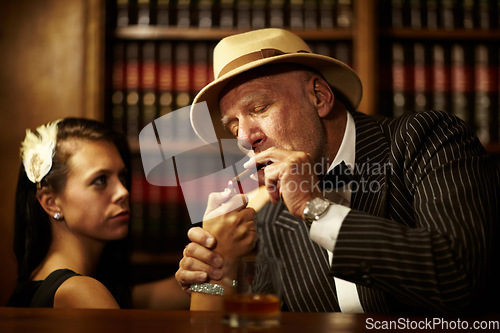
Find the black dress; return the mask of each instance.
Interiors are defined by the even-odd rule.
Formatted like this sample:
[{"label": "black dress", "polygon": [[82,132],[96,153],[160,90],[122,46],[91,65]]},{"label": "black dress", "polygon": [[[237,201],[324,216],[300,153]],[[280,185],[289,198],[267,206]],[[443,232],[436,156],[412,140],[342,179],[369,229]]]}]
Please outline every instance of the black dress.
[{"label": "black dress", "polygon": [[45,280],[31,281],[25,281],[18,284],[13,294],[9,300],[6,306],[17,307],[46,307],[53,308],[54,296],[57,290],[62,283],[71,277],[80,275],[69,269],[60,269],[51,273]]}]

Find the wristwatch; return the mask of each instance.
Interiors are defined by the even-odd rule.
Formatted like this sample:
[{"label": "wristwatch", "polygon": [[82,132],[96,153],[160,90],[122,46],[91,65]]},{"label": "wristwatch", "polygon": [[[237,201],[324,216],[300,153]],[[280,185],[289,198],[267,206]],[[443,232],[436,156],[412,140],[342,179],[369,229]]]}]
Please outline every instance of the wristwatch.
[{"label": "wristwatch", "polygon": [[304,217],[304,221],[309,228],[313,222],[316,221],[326,214],[329,208],[333,203],[329,200],[325,198],[321,197],[317,197],[308,201],[303,212]]}]

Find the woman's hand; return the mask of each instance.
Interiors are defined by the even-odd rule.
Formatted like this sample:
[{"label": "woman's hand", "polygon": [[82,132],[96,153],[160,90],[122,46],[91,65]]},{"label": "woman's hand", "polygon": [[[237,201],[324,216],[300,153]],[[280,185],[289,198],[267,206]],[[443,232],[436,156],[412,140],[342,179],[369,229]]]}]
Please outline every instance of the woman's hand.
[{"label": "woman's hand", "polygon": [[220,193],[214,193],[210,196],[202,228],[197,227],[191,228],[188,232],[188,236],[191,242],[185,247],[182,258],[179,264],[179,269],[174,276],[187,293],[191,284],[221,280],[234,265],[238,258],[250,252],[255,245],[257,238],[255,230],[254,209],[246,207],[247,201],[246,196],[234,195],[228,191]]},{"label": "woman's hand", "polygon": [[213,193],[209,196],[208,204],[203,223],[203,229],[209,232],[217,241],[214,250],[224,258],[224,266],[226,267],[231,265],[240,258],[250,252],[254,247],[257,240],[256,229],[256,225],[254,220],[255,214],[255,209],[247,207],[247,198],[243,195],[232,195],[227,192]]}]

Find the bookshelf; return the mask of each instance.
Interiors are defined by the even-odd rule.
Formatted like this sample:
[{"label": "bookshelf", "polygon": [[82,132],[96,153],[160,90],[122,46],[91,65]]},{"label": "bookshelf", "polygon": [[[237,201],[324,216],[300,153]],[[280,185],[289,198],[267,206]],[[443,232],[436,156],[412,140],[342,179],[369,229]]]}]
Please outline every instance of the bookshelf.
[{"label": "bookshelf", "polygon": [[[153,0],[112,0],[106,2],[105,121],[128,136],[134,152],[134,180],[132,206],[136,212],[132,222],[135,244],[134,261],[143,264],[152,262],[176,264],[187,241],[186,232],[190,225],[181,190],[174,187],[157,188],[148,184],[144,177],[140,160],[137,138],[139,130],[156,118],[190,104],[197,92],[212,79],[211,52],[221,38],[256,28],[281,27],[292,30],[309,43],[313,51],[338,58],[353,67],[363,82],[363,99],[358,109],[367,114],[381,114],[389,116],[439,106],[450,112],[461,113],[477,131],[487,151],[500,161],[499,126],[500,34],[498,13],[499,5],[490,1],[476,0],[329,0],[272,0],[234,1],[181,0],[175,1]],[[456,62],[453,54],[463,52],[462,62]],[[462,82],[455,76],[470,78],[471,82]],[[460,106],[458,101],[463,99],[469,104]]]},{"label": "bookshelf", "polygon": [[500,1],[472,0],[378,0],[378,17],[382,19],[378,28],[379,64],[382,71],[388,75],[385,79],[381,79],[378,86],[380,93],[380,111],[390,116],[425,108],[445,110],[458,116],[468,123],[476,132],[488,153],[500,164],[500,120],[499,116],[500,96],[500,26]]},{"label": "bookshelf", "polygon": [[386,28],[380,30],[380,38],[393,39],[425,40],[432,41],[446,41],[450,40],[465,41],[477,40],[488,41],[500,41],[500,30],[489,31],[479,30],[469,30],[461,28],[453,30],[435,29],[421,29],[417,30],[410,28],[402,28],[396,29]]},{"label": "bookshelf", "polygon": [[[202,40],[207,41],[217,41],[223,38],[231,35],[248,31],[248,29],[230,29],[232,30],[217,28],[197,28],[194,34],[192,28],[171,28],[147,26],[144,27],[138,26],[136,27],[125,27],[117,28],[115,32],[115,37],[120,39],[127,40],[143,39],[148,40],[179,40],[198,41]],[[325,29],[323,30],[306,30],[296,31],[297,34],[308,41],[337,39],[344,40],[349,40],[353,38],[353,34],[352,30]]]}]

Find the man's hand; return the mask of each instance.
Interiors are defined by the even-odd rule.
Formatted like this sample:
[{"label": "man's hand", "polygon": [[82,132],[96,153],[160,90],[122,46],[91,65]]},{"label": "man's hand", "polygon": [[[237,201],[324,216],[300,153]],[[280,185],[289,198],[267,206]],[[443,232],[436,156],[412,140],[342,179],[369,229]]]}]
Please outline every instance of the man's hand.
[{"label": "man's hand", "polygon": [[254,165],[269,164],[259,172],[259,183],[264,184],[273,204],[276,203],[282,198],[289,211],[295,216],[299,218],[303,218],[303,212],[306,202],[314,198],[322,195],[317,176],[314,172],[315,168],[311,156],[303,152],[291,151],[272,147],[264,151],[257,154],[249,161],[245,165]]}]

